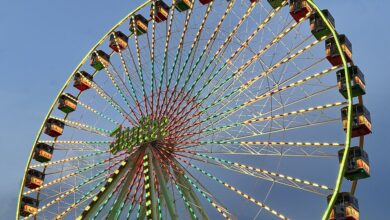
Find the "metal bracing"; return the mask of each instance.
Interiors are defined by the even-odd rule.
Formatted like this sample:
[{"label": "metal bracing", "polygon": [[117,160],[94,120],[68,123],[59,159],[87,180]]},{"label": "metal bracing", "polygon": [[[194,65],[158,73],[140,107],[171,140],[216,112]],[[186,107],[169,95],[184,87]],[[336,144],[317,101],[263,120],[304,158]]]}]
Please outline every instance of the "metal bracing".
[{"label": "metal bracing", "polygon": [[[179,184],[178,184],[181,189],[185,195],[188,200],[193,204],[201,215],[202,217],[202,219],[208,220],[209,218],[198,197],[194,191],[191,185],[188,181],[188,180],[184,178],[182,174],[175,172],[175,175]],[[183,170],[185,170],[182,166],[181,164],[176,161],[175,160],[175,165]]]},{"label": "metal bracing", "polygon": [[152,162],[153,160],[153,154],[150,148],[146,146],[145,153],[143,162],[144,170],[144,180],[145,198],[146,212],[146,216],[147,220],[158,220],[157,203],[158,197],[156,192],[156,188],[154,176],[154,167]]},{"label": "metal bracing", "polygon": [[136,176],[134,175],[137,171],[139,162],[140,162],[140,157],[139,155],[130,159],[131,161],[130,169],[126,179],[122,184],[122,188],[119,193],[114,203],[107,216],[107,219],[112,220],[116,219],[114,220],[119,219],[119,218],[121,214],[122,206],[125,205],[125,198],[127,194],[131,183]]},{"label": "metal bracing", "polygon": [[166,180],[168,178],[165,178],[160,166],[159,162],[157,160],[153,160],[153,165],[155,169],[156,174],[160,185],[161,186],[160,189],[162,192],[163,198],[168,209],[168,211],[172,220],[178,220],[179,218],[171,194],[168,190],[168,188]]},{"label": "metal bracing", "polygon": [[131,172],[133,171],[136,164],[137,160],[134,160],[134,158],[138,158],[140,156],[140,152],[136,152],[134,155],[129,158],[126,164],[120,171],[117,175],[115,179],[113,179],[111,183],[107,185],[106,186],[103,193],[99,195],[99,196],[96,201],[82,217],[84,219],[89,219],[93,218],[100,207],[105,201],[110,194],[120,181],[123,176],[129,171]]}]

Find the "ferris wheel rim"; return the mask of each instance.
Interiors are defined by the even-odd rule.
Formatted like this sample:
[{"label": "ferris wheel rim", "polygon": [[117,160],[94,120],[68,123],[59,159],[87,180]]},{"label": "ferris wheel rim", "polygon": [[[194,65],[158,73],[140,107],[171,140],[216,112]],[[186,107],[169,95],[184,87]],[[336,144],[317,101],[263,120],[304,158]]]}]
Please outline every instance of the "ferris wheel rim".
[{"label": "ferris wheel rim", "polygon": [[[126,16],[109,30],[91,49],[85,56],[77,66],[66,81],[54,100],[53,103],[43,121],[33,144],[26,167],[25,167],[22,181],[19,194],[16,215],[16,219],[19,219],[19,212],[20,202],[22,197],[24,185],[25,180],[28,169],[32,159],[35,147],[38,142],[43,130],[45,122],[50,116],[61,95],[65,90],[78,70],[82,67],[90,56],[110,35],[114,31],[127,20],[136,13],[150,4],[154,0],[146,0],[146,1]],[[350,147],[351,133],[351,126],[352,110],[351,110],[353,101],[351,93],[351,86],[349,81],[347,79],[348,103],[348,124],[346,136],[346,143],[344,149],[348,149]],[[341,53],[342,50],[338,41],[337,33],[335,28],[327,22],[326,22],[336,40],[339,51],[343,60],[343,66],[345,71],[346,77],[349,77],[348,72],[348,65],[344,53]],[[343,161],[340,166],[338,174],[338,178],[337,182],[336,187],[333,192],[335,196],[339,190],[340,185],[341,187],[343,175],[345,170],[341,167],[345,166],[346,157],[348,150],[344,151]],[[307,0],[323,18],[324,18],[320,8],[311,0]],[[330,208],[333,205],[328,205],[327,209],[324,214],[323,219],[330,214]],[[66,119],[68,114],[66,114],[64,119]],[[334,195],[333,202],[334,204],[335,197]],[[80,92],[78,95],[82,94]]]}]

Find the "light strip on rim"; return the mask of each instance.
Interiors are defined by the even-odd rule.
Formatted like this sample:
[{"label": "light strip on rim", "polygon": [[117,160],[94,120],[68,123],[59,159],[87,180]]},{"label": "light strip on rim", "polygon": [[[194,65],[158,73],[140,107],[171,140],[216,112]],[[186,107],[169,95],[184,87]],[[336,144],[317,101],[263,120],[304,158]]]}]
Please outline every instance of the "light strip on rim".
[{"label": "light strip on rim", "polygon": [[352,108],[353,102],[351,88],[350,79],[347,62],[339,41],[338,36],[334,27],[330,23],[326,17],[317,5],[311,0],[306,0],[317,12],[319,14],[326,25],[330,30],[335,40],[336,45],[342,60],[344,67],[346,82],[348,101],[348,121],[346,133],[345,148],[343,156],[341,161],[335,187],[333,194],[323,215],[321,220],[327,220],[333,207],[342,184],[344,175],[347,158],[349,151],[351,139],[351,130]]}]

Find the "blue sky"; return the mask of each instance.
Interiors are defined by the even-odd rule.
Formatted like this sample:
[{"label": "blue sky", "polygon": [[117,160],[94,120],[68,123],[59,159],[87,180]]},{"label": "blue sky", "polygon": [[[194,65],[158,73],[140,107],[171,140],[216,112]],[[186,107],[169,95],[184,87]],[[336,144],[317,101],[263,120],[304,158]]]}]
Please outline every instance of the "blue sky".
[{"label": "blue sky", "polygon": [[[0,110],[0,146],[2,151],[0,163],[2,177],[0,183],[0,197],[3,203],[0,207],[0,215],[2,219],[11,219],[14,214],[19,184],[31,145],[42,121],[56,94],[70,73],[86,53],[112,25],[142,2],[142,0],[130,0],[104,1],[100,0],[66,1],[62,0],[54,1],[45,0],[25,1],[1,0],[0,5],[0,66],[2,67],[0,85],[0,98],[2,102]],[[390,153],[388,127],[390,120],[387,115],[390,109],[389,105],[388,66],[390,62],[390,13],[388,13],[390,2],[375,0],[368,1],[358,0],[323,0],[318,2],[321,8],[328,8],[336,20],[338,32],[347,34],[353,44],[354,60],[366,75],[368,93],[365,97],[365,105],[370,109],[374,128],[374,133],[366,139],[365,145],[369,153],[372,170],[372,178],[359,182],[357,196],[360,202],[363,219],[383,219],[390,195],[388,187],[390,168]]]}]

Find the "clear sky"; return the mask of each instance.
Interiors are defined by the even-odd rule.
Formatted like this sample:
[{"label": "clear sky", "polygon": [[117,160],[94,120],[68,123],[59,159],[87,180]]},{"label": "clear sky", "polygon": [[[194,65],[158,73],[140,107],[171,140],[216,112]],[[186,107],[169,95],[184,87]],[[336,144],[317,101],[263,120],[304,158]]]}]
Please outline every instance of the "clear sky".
[{"label": "clear sky", "polygon": [[[55,1],[43,0],[29,1],[1,0],[0,5],[0,72],[0,98],[1,102],[0,115],[0,145],[1,149],[0,160],[1,175],[0,188],[0,219],[13,219],[20,181],[31,146],[37,131],[59,89],[85,54],[100,38],[106,31],[130,11],[140,4],[143,0],[120,0],[112,1],[94,0],[72,1],[59,0]],[[359,182],[357,194],[361,208],[362,219],[386,219],[385,212],[389,205],[390,192],[389,188],[390,178],[390,145],[389,131],[390,121],[388,115],[390,111],[389,98],[390,93],[389,80],[390,75],[388,66],[390,62],[390,1],[380,0],[318,0],[317,2],[321,8],[328,8],[336,20],[336,26],[339,32],[347,34],[353,44],[354,60],[366,75],[367,89],[368,93],[364,98],[365,104],[371,111],[374,133],[367,138],[365,145],[370,157],[372,178]]]}]

